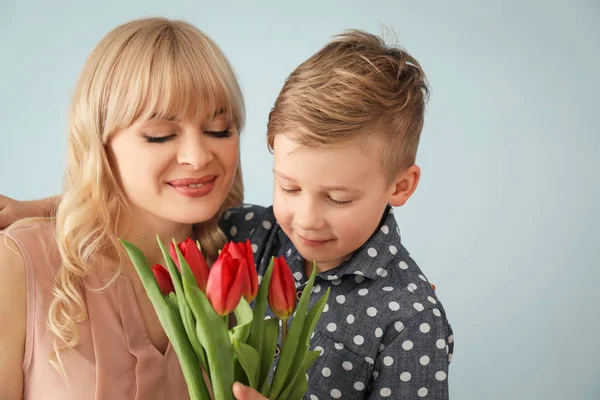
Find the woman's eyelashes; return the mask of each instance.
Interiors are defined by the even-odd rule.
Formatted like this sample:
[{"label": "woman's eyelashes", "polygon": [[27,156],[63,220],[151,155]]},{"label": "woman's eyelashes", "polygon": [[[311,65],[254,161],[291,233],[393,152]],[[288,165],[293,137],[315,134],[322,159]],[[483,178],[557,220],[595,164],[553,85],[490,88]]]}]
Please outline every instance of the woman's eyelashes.
[{"label": "woman's eyelashes", "polygon": [[[163,135],[155,134],[145,134],[144,139],[149,143],[164,143],[175,138],[178,134]],[[216,138],[227,138],[231,136],[231,131],[228,129],[221,131],[205,131],[204,134]]]},{"label": "woman's eyelashes", "polygon": [[176,136],[176,134],[172,134],[163,136],[159,135],[150,135],[146,134],[145,136],[144,134],[144,139],[149,143],[163,143],[168,141],[172,139]]},{"label": "woman's eyelashes", "polygon": [[225,129],[227,130],[219,131],[205,131],[204,133],[210,136],[217,138],[226,138],[231,136],[231,133],[229,129]]}]

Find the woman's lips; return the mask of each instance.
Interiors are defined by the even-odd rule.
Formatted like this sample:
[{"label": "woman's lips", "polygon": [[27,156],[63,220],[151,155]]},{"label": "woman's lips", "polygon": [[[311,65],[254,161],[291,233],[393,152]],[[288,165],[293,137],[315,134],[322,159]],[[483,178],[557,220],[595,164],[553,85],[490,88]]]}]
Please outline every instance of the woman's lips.
[{"label": "woman's lips", "polygon": [[215,185],[216,176],[206,176],[208,177],[179,179],[167,182],[168,185],[174,189],[178,193],[186,197],[197,198],[208,195],[213,189]]}]

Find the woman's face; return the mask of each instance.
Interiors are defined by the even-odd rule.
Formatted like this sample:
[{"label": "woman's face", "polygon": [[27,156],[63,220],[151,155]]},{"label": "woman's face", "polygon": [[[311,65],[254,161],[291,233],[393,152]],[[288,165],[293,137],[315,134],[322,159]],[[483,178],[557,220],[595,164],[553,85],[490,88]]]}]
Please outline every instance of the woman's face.
[{"label": "woman's face", "polygon": [[136,122],[127,128],[115,132],[110,138],[108,144],[119,179],[127,199],[132,207],[134,217],[154,219],[156,223],[172,222],[188,224],[202,222],[210,219],[217,213],[227,197],[234,181],[239,160],[239,135],[235,125],[224,113],[206,119],[199,124],[169,120],[156,120]]}]

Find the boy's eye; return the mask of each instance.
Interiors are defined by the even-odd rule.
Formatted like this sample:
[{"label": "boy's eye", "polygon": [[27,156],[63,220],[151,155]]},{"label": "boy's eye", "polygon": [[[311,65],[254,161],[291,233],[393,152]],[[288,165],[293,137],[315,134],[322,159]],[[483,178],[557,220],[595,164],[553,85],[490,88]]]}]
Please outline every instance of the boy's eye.
[{"label": "boy's eye", "polygon": [[227,130],[221,131],[206,131],[205,133],[210,136],[217,138],[225,138],[230,137],[231,133],[228,128]]},{"label": "boy's eye", "polygon": [[340,206],[346,206],[351,204],[352,202],[352,200],[348,200],[344,201],[336,200],[331,197],[328,196],[329,201],[335,205]]},{"label": "boy's eye", "polygon": [[177,135],[174,134],[170,134],[172,135],[162,136],[156,136],[146,135],[144,136],[145,140],[149,143],[163,143],[168,141],[172,139]]},{"label": "boy's eye", "polygon": [[291,194],[296,193],[300,190],[298,189],[289,189],[282,187],[284,186],[279,185],[281,191],[283,191],[285,193]]}]

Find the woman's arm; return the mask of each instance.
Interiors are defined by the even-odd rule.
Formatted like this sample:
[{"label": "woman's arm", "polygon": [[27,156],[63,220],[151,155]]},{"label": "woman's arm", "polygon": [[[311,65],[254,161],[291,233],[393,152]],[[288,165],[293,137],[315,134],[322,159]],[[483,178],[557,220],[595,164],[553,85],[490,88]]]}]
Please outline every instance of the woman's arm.
[{"label": "woman's arm", "polygon": [[23,393],[23,372],[22,367],[25,349],[26,327],[26,279],[24,262],[20,252],[14,242],[5,235],[0,235],[0,355],[1,359],[0,366],[0,398],[10,400],[22,399]]},{"label": "woman's arm", "polygon": [[0,229],[3,229],[19,219],[30,217],[48,217],[54,215],[59,201],[60,201],[60,196],[55,196],[37,200],[29,201],[19,201],[0,194]]}]

